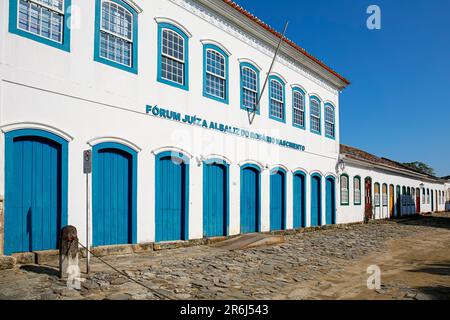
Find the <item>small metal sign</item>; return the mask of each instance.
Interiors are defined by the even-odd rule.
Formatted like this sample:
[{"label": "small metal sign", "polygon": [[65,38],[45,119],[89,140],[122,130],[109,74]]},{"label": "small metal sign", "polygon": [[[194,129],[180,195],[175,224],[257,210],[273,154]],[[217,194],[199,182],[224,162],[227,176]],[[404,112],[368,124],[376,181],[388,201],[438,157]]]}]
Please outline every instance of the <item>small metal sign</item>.
[{"label": "small metal sign", "polygon": [[92,171],[92,152],[91,150],[87,150],[83,152],[83,168],[84,174],[90,174]]}]

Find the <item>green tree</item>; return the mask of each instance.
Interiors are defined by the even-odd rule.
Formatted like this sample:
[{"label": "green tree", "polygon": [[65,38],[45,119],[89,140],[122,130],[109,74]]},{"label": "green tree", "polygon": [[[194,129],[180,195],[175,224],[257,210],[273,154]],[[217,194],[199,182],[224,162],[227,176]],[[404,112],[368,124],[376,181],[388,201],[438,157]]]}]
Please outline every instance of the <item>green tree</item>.
[{"label": "green tree", "polygon": [[402,164],[412,169],[413,170],[420,172],[424,174],[435,176],[435,171],[433,168],[426,164],[422,162],[416,161],[417,162],[408,163],[404,163]]}]

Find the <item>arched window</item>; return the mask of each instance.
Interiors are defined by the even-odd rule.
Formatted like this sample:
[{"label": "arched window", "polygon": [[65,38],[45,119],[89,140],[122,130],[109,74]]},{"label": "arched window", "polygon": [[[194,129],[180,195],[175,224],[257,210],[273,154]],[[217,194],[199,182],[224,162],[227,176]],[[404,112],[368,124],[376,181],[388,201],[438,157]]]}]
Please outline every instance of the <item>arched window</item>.
[{"label": "arched window", "polygon": [[95,51],[95,60],[128,71],[137,73],[137,13],[129,6],[125,2],[118,0],[107,1],[97,0],[97,6],[96,10],[101,10],[97,15],[101,18],[96,20]]},{"label": "arched window", "polygon": [[427,204],[430,204],[430,191],[431,190],[427,189]]},{"label": "arched window", "polygon": [[341,199],[341,205],[348,205],[349,203],[349,179],[348,175],[344,175],[341,175],[340,183]]},{"label": "arched window", "polygon": [[357,205],[361,205],[361,179],[359,176],[355,176],[357,177],[354,177],[354,204]]},{"label": "arched window", "polygon": [[285,122],[285,93],[284,82],[280,78],[272,75],[269,79],[269,98],[270,114],[270,118],[281,122]]},{"label": "arched window", "polygon": [[228,56],[222,49],[215,45],[211,44],[204,44],[204,63],[205,67],[204,84],[204,96],[208,97],[221,102],[228,103]]},{"label": "arched window", "polygon": [[425,204],[426,202],[426,200],[425,191],[426,193],[425,189],[422,189],[422,204]]},{"label": "arched window", "polygon": [[335,112],[334,107],[330,104],[326,104],[325,107],[325,135],[326,137],[334,139],[335,137]]},{"label": "arched window", "polygon": [[313,96],[310,100],[310,123],[311,129],[310,127],[311,132],[319,134],[321,134],[321,102],[318,98]]},{"label": "arched window", "polygon": [[305,129],[305,93],[299,88],[294,88],[293,91],[293,97],[292,95],[293,103],[293,126],[298,128]]},{"label": "arched window", "polygon": [[188,45],[189,37],[179,28],[171,24],[162,22],[158,24],[158,50],[159,54],[158,61],[158,81],[183,89],[188,90]]},{"label": "arched window", "polygon": [[375,183],[374,188],[374,202],[375,206],[379,207],[380,205],[380,185],[379,183]]},{"label": "arched window", "polygon": [[387,206],[388,204],[388,189],[387,184],[383,184],[382,189],[382,204],[383,206]]},{"label": "arched window", "polygon": [[261,113],[257,105],[259,93],[259,71],[256,67],[249,63],[245,63],[241,63],[240,69],[241,75],[241,109],[252,111],[256,110],[257,114]]}]

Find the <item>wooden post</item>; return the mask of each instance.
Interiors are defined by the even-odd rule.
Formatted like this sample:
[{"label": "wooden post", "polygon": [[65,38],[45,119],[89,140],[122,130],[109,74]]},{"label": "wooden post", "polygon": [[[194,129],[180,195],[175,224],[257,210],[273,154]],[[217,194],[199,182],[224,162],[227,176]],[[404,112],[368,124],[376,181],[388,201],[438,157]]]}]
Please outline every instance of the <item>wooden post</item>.
[{"label": "wooden post", "polygon": [[67,226],[62,229],[61,237],[60,252],[59,260],[60,272],[60,278],[64,279],[73,280],[79,278],[79,263],[78,242],[77,229],[72,226]]}]

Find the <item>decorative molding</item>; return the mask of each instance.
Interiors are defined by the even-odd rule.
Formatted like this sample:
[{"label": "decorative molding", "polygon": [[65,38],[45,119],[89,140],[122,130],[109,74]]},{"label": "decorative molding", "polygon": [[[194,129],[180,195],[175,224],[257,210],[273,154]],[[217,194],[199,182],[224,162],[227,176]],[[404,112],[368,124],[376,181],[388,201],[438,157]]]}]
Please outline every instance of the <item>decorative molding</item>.
[{"label": "decorative molding", "polygon": [[89,140],[87,143],[89,146],[93,147],[98,144],[103,143],[112,142],[122,144],[130,148],[138,153],[142,150],[140,147],[128,140],[116,137],[100,137]]},{"label": "decorative molding", "polygon": [[[276,49],[268,45],[257,39],[235,25],[227,21],[222,17],[192,0],[169,0],[173,3],[190,12],[200,18],[222,30],[245,43],[270,57],[273,57]],[[328,91],[335,96],[338,96],[339,91],[332,87],[317,75],[306,69],[304,66],[290,58],[280,54],[278,57],[277,61],[289,68],[305,77]]]}]

